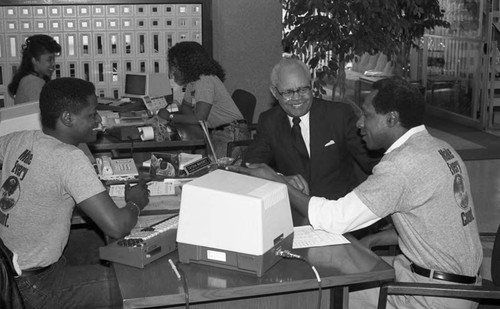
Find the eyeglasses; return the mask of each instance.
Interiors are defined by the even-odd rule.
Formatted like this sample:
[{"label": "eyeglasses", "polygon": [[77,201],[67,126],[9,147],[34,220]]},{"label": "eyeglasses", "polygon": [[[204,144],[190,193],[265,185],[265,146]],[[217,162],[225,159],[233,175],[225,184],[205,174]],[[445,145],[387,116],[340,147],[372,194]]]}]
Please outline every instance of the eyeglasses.
[{"label": "eyeglasses", "polygon": [[309,86],[303,86],[305,87],[300,87],[295,90],[290,89],[282,91],[281,91],[276,88],[275,88],[278,93],[285,99],[288,100],[292,99],[296,92],[297,93],[298,93],[300,97],[310,94],[311,87]]}]

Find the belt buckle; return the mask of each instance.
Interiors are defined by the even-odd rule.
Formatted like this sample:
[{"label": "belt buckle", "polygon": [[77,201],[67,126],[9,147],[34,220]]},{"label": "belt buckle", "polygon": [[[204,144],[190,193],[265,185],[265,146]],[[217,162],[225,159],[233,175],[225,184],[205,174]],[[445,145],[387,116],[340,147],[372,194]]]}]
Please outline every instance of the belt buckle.
[{"label": "belt buckle", "polygon": [[429,278],[434,279],[442,280],[439,278],[435,278],[434,275],[435,270],[433,269],[428,269],[430,270],[429,277]]},{"label": "belt buckle", "polygon": [[417,273],[416,269],[415,268],[415,264],[412,262],[410,262],[410,269],[413,273]]}]

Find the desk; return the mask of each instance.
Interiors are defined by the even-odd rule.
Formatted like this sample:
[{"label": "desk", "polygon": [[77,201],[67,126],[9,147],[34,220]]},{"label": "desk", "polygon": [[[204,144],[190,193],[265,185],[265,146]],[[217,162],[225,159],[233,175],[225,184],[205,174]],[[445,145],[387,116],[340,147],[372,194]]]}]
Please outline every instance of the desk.
[{"label": "desk", "polygon": [[99,134],[96,141],[93,143],[87,143],[92,153],[99,153],[118,150],[129,150],[133,147],[134,151],[136,150],[145,151],[177,150],[189,148],[195,149],[196,148],[205,148],[206,146],[202,128],[198,125],[177,125],[176,127],[182,140],[178,141],[169,141],[157,142],[153,140],[149,141],[122,141],[115,137],[104,134]]},{"label": "desk", "polygon": [[[225,269],[195,264],[179,264],[186,276],[189,289],[190,304],[203,303],[203,308],[311,308],[316,306],[318,291],[318,286],[314,273],[306,263],[298,260],[282,260],[270,269],[260,278],[253,275]],[[347,301],[343,301],[343,296],[347,294],[349,285],[362,283],[392,280],[394,276],[394,269],[352,237],[348,236],[352,244],[302,249],[292,251],[301,255],[315,267],[322,279],[323,296],[322,308],[328,308],[328,300],[335,295],[335,309],[339,305],[347,309]],[[168,262],[169,258],[178,262],[178,253],[175,251],[141,269],[118,264],[113,265],[122,295],[124,308],[142,308],[155,307],[184,308],[185,303],[182,282],[177,279]],[[329,308],[334,308],[331,300]]]}]

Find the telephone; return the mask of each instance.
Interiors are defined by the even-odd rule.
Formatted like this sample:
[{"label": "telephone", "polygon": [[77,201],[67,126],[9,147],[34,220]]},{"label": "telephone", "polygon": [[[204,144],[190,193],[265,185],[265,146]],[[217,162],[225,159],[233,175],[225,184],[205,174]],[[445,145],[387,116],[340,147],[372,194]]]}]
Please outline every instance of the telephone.
[{"label": "telephone", "polygon": [[154,97],[145,96],[143,97],[142,98],[144,103],[147,109],[154,114],[154,113],[163,108],[167,107],[170,104],[168,104],[166,96],[162,96]]},{"label": "telephone", "polygon": [[138,171],[136,166],[132,158],[118,159],[112,159],[108,156],[104,156],[96,158],[96,162],[98,170],[98,174],[100,179],[106,181],[113,180],[124,181],[132,179],[136,179],[138,176]]}]

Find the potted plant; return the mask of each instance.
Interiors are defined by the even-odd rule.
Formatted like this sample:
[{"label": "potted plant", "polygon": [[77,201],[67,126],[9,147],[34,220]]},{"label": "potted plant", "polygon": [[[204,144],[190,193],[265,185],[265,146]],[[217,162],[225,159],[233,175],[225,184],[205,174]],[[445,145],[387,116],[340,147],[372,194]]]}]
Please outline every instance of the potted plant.
[{"label": "potted plant", "polygon": [[283,45],[288,47],[294,54],[305,60],[314,71],[315,76],[313,88],[316,96],[320,97],[326,93],[324,87],[328,81],[333,83],[333,94],[337,92],[343,97],[345,90],[345,65],[354,59],[355,55],[361,55],[367,52],[371,54],[381,52],[387,55],[396,65],[395,74],[407,77],[409,52],[412,47],[418,47],[418,40],[423,36],[426,29],[431,29],[437,26],[449,27],[449,23],[443,20],[444,12],[440,7],[439,0],[422,0],[414,1],[392,0],[280,0],[284,11],[283,24],[284,28]]}]

